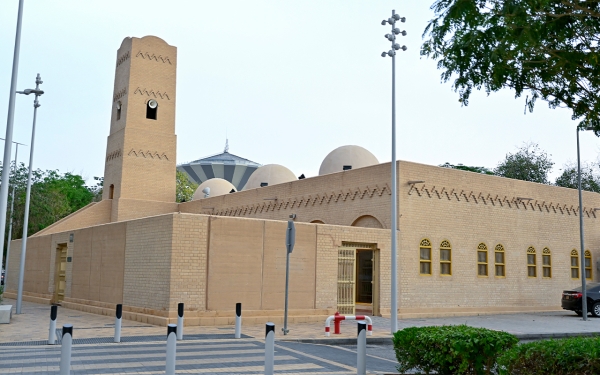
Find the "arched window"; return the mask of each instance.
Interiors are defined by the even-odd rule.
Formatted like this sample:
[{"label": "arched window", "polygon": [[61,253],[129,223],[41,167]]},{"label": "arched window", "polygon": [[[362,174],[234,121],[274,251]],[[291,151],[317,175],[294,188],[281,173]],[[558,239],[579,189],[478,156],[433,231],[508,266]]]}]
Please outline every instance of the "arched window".
[{"label": "arched window", "polygon": [[498,277],[505,277],[505,251],[503,245],[499,244],[495,246],[495,276]]},{"label": "arched window", "polygon": [[488,251],[487,247],[484,243],[480,243],[477,248],[477,266],[478,270],[477,271],[479,276],[487,277],[488,275]]},{"label": "arched window", "polygon": [[534,247],[530,246],[527,250],[527,265],[528,277],[533,278],[537,277],[536,255],[536,251]]},{"label": "arched window", "polygon": [[579,263],[578,254],[577,250],[573,249],[571,252],[571,278],[574,279],[579,279]]},{"label": "arched window", "polygon": [[545,247],[542,252],[542,256],[543,278],[550,278],[552,277],[551,264],[551,252],[549,248]]},{"label": "arched window", "polygon": [[592,280],[592,256],[590,251],[586,249],[584,254],[585,256],[584,263],[585,261],[585,273],[586,279]]},{"label": "arched window", "polygon": [[157,115],[158,105],[157,101],[153,99],[151,99],[147,102],[146,109],[146,118],[149,119],[155,120],[157,119]]},{"label": "arched window", "polygon": [[420,275],[432,275],[431,266],[431,253],[432,247],[431,242],[427,239],[423,239],[420,244]]},{"label": "arched window", "polygon": [[451,247],[450,243],[445,239],[440,245],[440,274],[446,276],[451,276],[452,272],[451,261]]}]

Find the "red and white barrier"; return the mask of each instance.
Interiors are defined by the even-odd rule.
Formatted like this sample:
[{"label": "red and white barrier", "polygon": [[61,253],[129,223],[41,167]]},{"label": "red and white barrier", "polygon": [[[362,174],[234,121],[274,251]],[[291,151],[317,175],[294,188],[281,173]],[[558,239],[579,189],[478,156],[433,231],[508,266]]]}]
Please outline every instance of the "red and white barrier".
[{"label": "red and white barrier", "polygon": [[345,316],[340,314],[336,312],[336,314],[328,317],[325,323],[325,336],[330,336],[330,326],[332,319],[334,322],[334,334],[341,334],[340,325],[341,321],[348,320],[365,320],[368,322],[367,329],[368,335],[372,335],[372,320],[369,316],[359,315],[354,316],[352,315]]}]

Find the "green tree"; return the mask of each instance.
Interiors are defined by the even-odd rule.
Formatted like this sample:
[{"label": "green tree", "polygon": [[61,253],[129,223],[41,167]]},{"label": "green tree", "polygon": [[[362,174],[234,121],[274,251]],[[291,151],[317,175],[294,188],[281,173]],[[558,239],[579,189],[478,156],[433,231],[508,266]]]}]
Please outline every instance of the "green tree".
[{"label": "green tree", "polygon": [[195,191],[198,187],[198,184],[189,180],[188,176],[183,172],[176,170],[176,202],[182,202],[191,201],[193,195]]},{"label": "green tree", "polygon": [[597,135],[600,135],[600,56],[597,49],[600,41],[600,0],[436,0],[431,7],[435,14],[422,35],[426,38],[420,54],[438,60],[438,68],[442,70],[442,81],[448,81],[456,75],[453,85],[463,105],[467,105],[473,89],[484,89],[488,94],[504,88],[514,89],[516,98],[527,92],[526,107],[532,112],[536,99],[540,98],[548,103],[551,108],[564,107],[571,109],[573,120],[580,120],[579,127],[593,127]]},{"label": "green tree", "polygon": [[439,166],[442,167],[456,169],[467,171],[484,174],[491,175],[495,174],[494,173],[494,172],[485,167],[467,166],[464,165],[459,163],[460,164],[454,165],[447,162]]},{"label": "green tree", "polygon": [[[584,165],[581,169],[581,186],[583,190],[600,193],[600,175],[596,172],[594,167],[590,165]],[[555,185],[568,188],[578,189],[578,178],[577,167],[572,165],[566,165],[563,169],[563,173],[555,180]]]},{"label": "green tree", "polygon": [[[81,176],[70,173],[62,174],[54,170],[42,171],[38,169],[32,172],[32,179],[28,228],[27,234],[30,236],[90,203],[94,197],[94,193],[85,185],[85,181]],[[13,224],[12,239],[22,238],[28,169],[22,162],[15,171],[12,163],[11,170],[9,197],[9,203],[12,198],[13,191],[12,187],[15,186],[15,196],[14,209],[12,218]],[[10,203],[7,212],[7,218],[10,218]]]},{"label": "green tree", "polygon": [[494,174],[499,176],[544,184],[549,184],[548,175],[554,164],[547,153],[539,148],[537,144],[533,143],[524,144],[516,153],[511,153],[507,154],[505,159],[494,169]]}]

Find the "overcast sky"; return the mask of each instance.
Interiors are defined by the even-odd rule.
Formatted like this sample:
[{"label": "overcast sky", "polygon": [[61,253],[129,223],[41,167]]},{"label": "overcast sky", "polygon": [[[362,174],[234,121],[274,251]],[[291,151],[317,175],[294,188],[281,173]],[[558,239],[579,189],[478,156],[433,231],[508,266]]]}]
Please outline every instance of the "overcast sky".
[{"label": "overcast sky", "polygon": [[[380,1],[223,1],[105,0],[100,2],[67,0],[40,1],[25,0],[18,82],[18,89],[34,87],[36,73],[40,73],[44,82],[33,167],[78,173],[89,179],[103,174],[112,100],[116,52],[125,36],[157,35],[178,48],[177,119],[178,163],[222,152],[227,134],[231,153],[263,164],[278,163],[291,169],[297,175],[315,176],[324,157],[334,148],[348,144],[364,146],[382,162],[391,160],[391,59],[379,56],[390,47],[383,35],[390,30],[379,23],[394,10],[408,19],[398,26],[409,34],[399,40],[409,48],[397,57],[397,94],[398,158],[427,164],[458,163],[492,168],[524,142],[536,142],[549,153],[556,164],[552,176],[556,177],[565,163],[576,161],[575,123],[566,109],[551,110],[540,100],[533,114],[524,115],[524,98],[517,98],[508,90],[487,96],[481,92],[473,94],[469,107],[461,107],[450,83],[442,83],[434,61],[419,57],[423,30],[433,14],[429,7],[434,0]],[[5,135],[18,0],[1,0],[0,5],[0,137]],[[14,141],[30,144],[32,97],[17,95]],[[592,133],[582,134],[582,160],[596,161],[600,143]],[[29,149],[21,148],[19,160],[26,162]]]}]

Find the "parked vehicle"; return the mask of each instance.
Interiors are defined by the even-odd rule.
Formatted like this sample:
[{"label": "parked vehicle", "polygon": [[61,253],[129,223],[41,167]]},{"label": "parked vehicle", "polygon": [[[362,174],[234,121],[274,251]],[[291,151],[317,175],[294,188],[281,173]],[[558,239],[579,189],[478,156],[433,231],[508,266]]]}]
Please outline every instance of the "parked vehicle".
[{"label": "parked vehicle", "polygon": [[5,273],[5,269],[4,271],[3,267],[0,273],[0,285],[4,285]]},{"label": "parked vehicle", "polygon": [[[577,315],[582,316],[582,286],[569,290],[564,290],[562,294],[561,304],[563,309],[568,310],[575,311]],[[600,283],[586,283],[587,303],[587,309],[589,314],[591,312],[594,317],[600,317]]]}]

